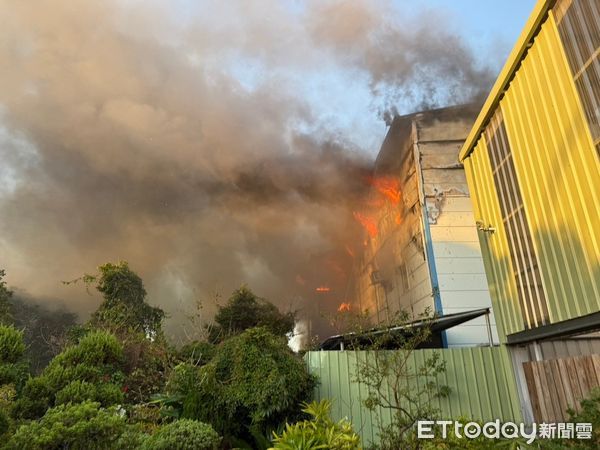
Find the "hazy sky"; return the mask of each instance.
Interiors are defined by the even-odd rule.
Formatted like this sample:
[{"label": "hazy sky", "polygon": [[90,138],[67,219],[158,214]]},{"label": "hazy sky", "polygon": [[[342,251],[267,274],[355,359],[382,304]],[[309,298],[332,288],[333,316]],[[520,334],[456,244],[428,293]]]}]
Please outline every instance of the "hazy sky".
[{"label": "hazy sky", "polygon": [[488,90],[532,8],[534,1],[426,1],[354,0],[263,1],[54,0],[2,0],[0,8],[0,268],[6,268],[8,284],[45,302],[63,302],[83,315],[97,307],[98,299],[59,281],[72,279],[106,261],[127,260],[146,280],[151,301],[175,315],[180,307],[218,292],[225,296],[243,282],[280,305],[304,306],[319,285],[332,285],[331,308],[344,301],[352,248],[361,244],[352,211],[359,208],[369,166],[387,130],[383,119],[393,114],[471,101]]}]

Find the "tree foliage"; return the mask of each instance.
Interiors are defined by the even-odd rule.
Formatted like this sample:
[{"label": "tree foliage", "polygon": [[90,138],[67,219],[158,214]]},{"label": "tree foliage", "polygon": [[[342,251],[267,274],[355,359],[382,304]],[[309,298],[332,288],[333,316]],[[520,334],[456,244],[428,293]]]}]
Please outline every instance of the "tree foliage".
[{"label": "tree foliage", "polygon": [[272,333],[279,336],[285,336],[293,332],[295,321],[295,314],[291,312],[281,313],[275,305],[257,296],[245,285],[233,292],[225,306],[220,307],[214,319],[216,324],[210,329],[210,339],[215,343],[238,334],[248,329],[256,327],[265,327]]},{"label": "tree foliage", "polygon": [[10,302],[13,292],[9,290],[5,281],[3,280],[6,274],[4,269],[0,269],[0,324],[10,324],[12,321],[12,317],[11,313]]},{"label": "tree foliage", "polygon": [[147,401],[164,387],[171,364],[171,355],[161,325],[165,312],[157,307],[150,306],[146,301],[146,292],[142,280],[129,266],[127,262],[122,261],[118,263],[107,263],[98,267],[98,275],[83,275],[82,280],[88,285],[93,285],[102,295],[104,300],[87,324],[73,330],[73,337],[84,335],[92,330],[108,330],[116,336],[123,348],[125,356],[125,379],[123,384],[126,400],[131,403]]},{"label": "tree foliage", "polygon": [[208,424],[194,420],[188,419],[181,419],[163,426],[146,441],[141,450],[216,450],[221,442],[221,438],[215,430]]},{"label": "tree foliage", "polygon": [[169,384],[170,394],[180,394],[184,399],[183,416],[211,423],[216,430],[227,436],[243,436],[249,429],[254,428],[263,431],[276,427],[289,418],[297,416],[300,403],[308,399],[315,382],[307,372],[304,364],[288,347],[285,338],[274,335],[265,328],[252,328],[225,341],[216,348],[215,355],[209,363],[199,368],[188,364],[179,366],[175,371]]},{"label": "tree foliage", "polygon": [[137,274],[130,269],[127,262],[123,261],[116,264],[110,262],[100,266],[98,275],[84,275],[83,280],[88,284],[94,283],[97,290],[102,294],[104,300],[89,322],[92,327],[109,329],[114,332],[129,331],[135,331],[140,332],[153,339],[157,338],[161,332],[161,323],[164,317],[164,311],[157,307],[152,307],[145,301],[146,293],[142,280]]},{"label": "tree foliage", "polygon": [[61,449],[80,450],[106,450],[122,448],[117,445],[119,437],[125,432],[127,426],[124,418],[114,409],[104,409],[97,403],[87,401],[82,403],[62,405],[49,409],[41,419],[21,426],[17,430],[5,447],[6,450],[57,450]]},{"label": "tree foliage", "polygon": [[[217,343],[193,341],[176,352],[168,345],[161,327],[165,312],[146,303],[146,293],[141,278],[124,262],[100,265],[97,275],[85,275],[82,279],[88,286],[93,285],[103,296],[102,304],[87,323],[73,326],[75,317],[60,311],[50,311],[19,298],[16,302],[2,281],[0,294],[12,299],[15,315],[10,319],[21,324],[21,332],[12,326],[0,325],[0,385],[0,421],[0,436],[6,436],[2,448],[55,449],[207,449],[230,448],[233,443],[263,438],[261,448],[266,448],[271,431],[288,420],[296,420],[300,414],[300,404],[309,398],[314,382],[302,361],[289,349],[285,335],[293,330],[294,315],[280,313],[275,306],[257,297],[247,288],[238,289],[217,316]],[[28,374],[27,343],[45,348],[36,360],[35,376]],[[226,435],[223,441],[217,432]]]},{"label": "tree foliage", "polygon": [[0,385],[4,385],[11,384],[19,390],[23,384],[28,372],[28,364],[24,359],[24,355],[26,348],[23,338],[23,332],[16,329],[12,326],[0,325]]},{"label": "tree foliage", "polygon": [[104,406],[120,403],[124,400],[121,388],[124,378],[123,368],[124,364],[123,348],[116,338],[107,332],[95,331],[84,336],[78,344],[68,347],[52,360],[39,377],[30,378],[25,385],[22,396],[16,403],[15,407],[18,415],[24,418],[36,418],[41,416],[46,409],[67,401],[83,401],[88,400],[97,401]]}]

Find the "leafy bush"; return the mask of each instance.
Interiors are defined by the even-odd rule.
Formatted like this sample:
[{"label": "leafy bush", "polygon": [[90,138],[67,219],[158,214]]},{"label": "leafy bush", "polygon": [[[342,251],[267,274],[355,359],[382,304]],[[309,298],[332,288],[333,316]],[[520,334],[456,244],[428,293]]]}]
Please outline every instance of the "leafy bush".
[{"label": "leafy bush", "polygon": [[95,384],[80,380],[75,380],[66,385],[65,387],[57,392],[55,396],[55,404],[78,403],[88,400],[98,402],[104,406],[119,404],[123,403],[124,396],[120,387],[112,383],[99,383]]},{"label": "leafy bush", "polygon": [[70,346],[52,360],[39,377],[28,380],[24,387],[22,395],[15,404],[15,416],[23,418],[38,418],[42,416],[47,408],[66,402],[76,402],[86,400],[92,400],[100,402],[103,406],[107,406],[123,402],[123,397],[120,391],[124,376],[121,369],[123,365],[123,350],[121,345],[114,336],[105,332],[95,331],[85,335],[77,345]]},{"label": "leafy bush", "polygon": [[360,436],[353,430],[352,426],[348,421],[343,419],[336,423],[331,420],[330,415],[331,403],[325,399],[318,403],[312,402],[306,405],[303,411],[311,416],[311,419],[296,423],[292,425],[286,424],[285,431],[279,436],[275,434],[275,446],[270,450],[311,450],[315,449],[342,450],[356,450],[360,449]]},{"label": "leafy bush", "polygon": [[314,384],[314,379],[307,373],[305,365],[288,347],[285,338],[273,335],[266,328],[253,328],[229,339],[218,346],[211,362],[200,368],[187,364],[180,365],[174,371],[169,384],[169,394],[181,396],[183,404],[181,416],[211,423],[217,431],[227,436],[243,437],[251,427],[263,432],[275,428],[287,419],[297,416],[301,402],[308,399]]},{"label": "leafy bush", "polygon": [[61,353],[54,358],[48,367],[58,366],[71,367],[81,364],[85,364],[91,366],[109,366],[119,368],[124,364],[124,358],[123,349],[116,337],[109,333],[102,331],[93,331],[84,335],[76,345],[68,347]]},{"label": "leafy bush", "polygon": [[13,364],[18,362],[22,358],[26,348],[23,339],[23,332],[15,329],[13,326],[0,325],[0,363],[5,364]]},{"label": "leafy bush", "polygon": [[43,377],[37,377],[28,379],[24,386],[21,397],[15,403],[13,412],[16,417],[24,419],[34,419],[43,416],[46,411],[53,400],[53,394],[47,379]]},{"label": "leafy bush", "polygon": [[147,440],[142,448],[148,450],[216,450],[221,442],[221,438],[213,428],[208,424],[193,420],[187,419],[182,419],[163,426],[158,429],[158,431]]},{"label": "leafy bush", "polygon": [[0,325],[0,385],[12,384],[19,393],[28,375],[29,369],[28,363],[24,359],[24,353],[26,349],[23,337],[23,332],[16,329],[12,326]]},{"label": "leafy bush", "polygon": [[23,449],[34,450],[55,450],[67,448],[71,450],[117,449],[117,442],[126,429],[125,419],[112,409],[101,409],[99,403],[85,402],[80,404],[68,405],[61,405],[48,410],[40,420],[19,427],[5,447],[6,450],[19,450]]}]

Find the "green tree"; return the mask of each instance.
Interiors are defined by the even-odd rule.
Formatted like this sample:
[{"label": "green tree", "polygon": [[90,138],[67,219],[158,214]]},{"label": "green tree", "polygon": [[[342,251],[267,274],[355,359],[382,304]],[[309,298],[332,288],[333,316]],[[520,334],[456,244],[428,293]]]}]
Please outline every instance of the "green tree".
[{"label": "green tree", "polygon": [[266,434],[287,420],[298,416],[301,403],[310,397],[315,381],[308,373],[302,360],[289,349],[285,338],[274,335],[265,328],[252,328],[221,343],[215,350],[215,355],[209,363],[201,367],[185,364],[178,366],[174,372],[168,385],[170,396],[180,399],[180,404],[175,406],[183,416],[211,423],[215,429],[226,437],[234,436],[244,439],[252,439],[250,429]]},{"label": "green tree", "polygon": [[129,266],[127,262],[123,261],[116,264],[108,263],[99,266],[97,275],[85,275],[81,278],[88,286],[93,285],[102,295],[104,300],[87,324],[83,327],[74,330],[74,334],[84,335],[91,330],[97,329],[108,330],[118,338],[124,349],[126,378],[123,383],[127,401],[131,403],[149,401],[151,396],[163,389],[171,364],[171,353],[163,333],[161,325],[165,312],[157,307],[150,306],[146,301],[146,292],[142,280]]},{"label": "green tree", "polygon": [[91,327],[107,329],[116,333],[124,331],[134,331],[141,332],[151,339],[157,339],[161,333],[161,323],[164,317],[164,311],[157,307],[152,307],[145,301],[146,293],[142,280],[137,274],[130,269],[127,262],[122,261],[116,264],[110,263],[103,264],[98,268],[99,272],[97,275],[85,275],[81,278],[87,285],[95,283],[95,287],[102,295],[104,300],[98,309],[93,315],[90,321]]},{"label": "green tree", "polygon": [[251,328],[258,327],[266,327],[271,333],[281,336],[285,336],[293,332],[295,321],[295,316],[294,312],[281,313],[276,306],[264,299],[257,297],[246,285],[235,290],[225,306],[220,307],[214,319],[215,325],[210,330],[210,341],[218,342]]},{"label": "green tree", "polygon": [[10,301],[13,295],[12,291],[8,289],[6,282],[4,280],[5,274],[5,270],[0,269],[0,324],[10,324],[12,320]]}]

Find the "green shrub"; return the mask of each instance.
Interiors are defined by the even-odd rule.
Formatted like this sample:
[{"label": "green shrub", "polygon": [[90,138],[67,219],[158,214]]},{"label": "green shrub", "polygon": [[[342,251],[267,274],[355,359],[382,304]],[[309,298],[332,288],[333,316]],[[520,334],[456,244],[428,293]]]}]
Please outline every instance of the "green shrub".
[{"label": "green shrub", "polygon": [[274,446],[271,450],[310,450],[317,449],[340,450],[360,450],[360,438],[348,421],[343,419],[336,423],[331,420],[330,415],[331,403],[325,399],[318,403],[312,402],[306,405],[303,411],[312,417],[311,419],[296,423],[292,425],[287,424],[283,433],[279,436],[275,433]]},{"label": "green shrub", "polygon": [[20,397],[15,404],[15,413],[16,417],[32,419],[41,417],[47,408],[63,403],[90,400],[97,401],[105,406],[123,403],[123,395],[121,391],[124,375],[121,369],[123,365],[123,350],[121,345],[114,336],[105,332],[93,331],[82,337],[78,344],[70,346],[52,360],[39,377],[28,380]]},{"label": "green shrub", "polygon": [[0,385],[13,384],[18,392],[20,392],[27,377],[29,372],[29,365],[24,359],[24,353],[26,348],[23,337],[23,332],[16,329],[12,326],[0,325]]},{"label": "green shrub", "polygon": [[211,362],[200,368],[182,364],[174,372],[169,385],[169,393],[179,395],[183,398],[183,417],[196,419],[211,423],[217,431],[227,436],[244,437],[252,427],[262,432],[275,428],[287,419],[298,415],[301,402],[308,399],[314,385],[314,379],[307,373],[305,365],[288,347],[286,339],[272,334],[264,328],[253,328],[229,339],[218,346]]},{"label": "green shrub", "polygon": [[9,430],[11,425],[10,419],[6,411],[0,409],[0,436],[2,436],[6,434]]},{"label": "green shrub", "polygon": [[19,392],[27,379],[29,374],[29,367],[26,361],[20,361],[22,362],[4,364],[0,363],[0,385],[11,384],[15,385]]},{"label": "green shrub", "polygon": [[11,326],[0,325],[0,363],[9,364],[13,364],[21,360],[26,349],[23,338],[23,332],[18,330]]},{"label": "green shrub", "polygon": [[146,441],[143,447],[144,450],[216,450],[221,442],[221,438],[213,428],[208,424],[193,420],[187,419],[181,419],[158,428],[160,429]]},{"label": "green shrub", "polygon": [[80,404],[70,405],[61,405],[48,410],[40,420],[19,427],[15,433],[5,446],[5,450],[52,450],[65,449],[74,450],[117,449],[117,442],[126,429],[125,419],[112,409],[101,409],[99,403],[85,402]]},{"label": "green shrub", "polygon": [[121,367],[124,362],[123,347],[116,337],[111,334],[104,331],[91,331],[83,336],[76,345],[71,346],[67,348],[53,359],[48,367],[59,365],[68,367],[83,364],[91,366],[106,366]]},{"label": "green shrub", "polygon": [[24,419],[34,419],[43,416],[53,400],[53,394],[47,379],[43,377],[28,378],[23,389],[21,397],[16,400],[13,412],[14,416]]},{"label": "green shrub", "polygon": [[108,406],[123,403],[124,396],[122,390],[118,385],[111,383],[97,383],[95,384],[80,380],[76,380],[71,382],[62,389],[56,393],[55,400],[55,404],[78,403],[88,400],[98,402],[104,406]]},{"label": "green shrub", "polygon": [[151,437],[149,435],[144,433],[142,427],[135,425],[129,425],[125,430],[120,436],[116,442],[114,448],[120,450],[142,450],[146,444],[147,440]]}]

